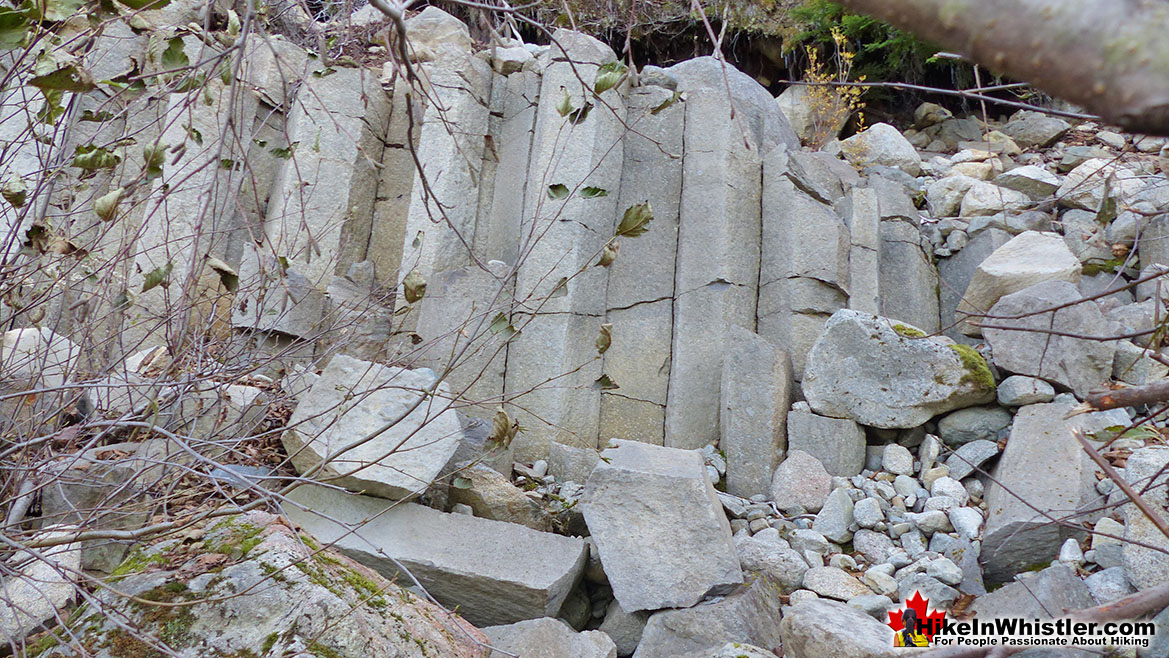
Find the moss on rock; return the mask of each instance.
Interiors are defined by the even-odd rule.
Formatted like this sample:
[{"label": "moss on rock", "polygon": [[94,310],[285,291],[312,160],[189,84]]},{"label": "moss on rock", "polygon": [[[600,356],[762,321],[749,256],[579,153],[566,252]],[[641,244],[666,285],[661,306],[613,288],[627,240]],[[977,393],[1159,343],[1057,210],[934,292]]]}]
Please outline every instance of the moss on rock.
[{"label": "moss on rock", "polygon": [[993,375],[984,358],[972,347],[962,344],[948,345],[957,355],[964,369],[965,373],[960,381],[964,383],[970,383],[980,388],[994,390],[996,386]]}]

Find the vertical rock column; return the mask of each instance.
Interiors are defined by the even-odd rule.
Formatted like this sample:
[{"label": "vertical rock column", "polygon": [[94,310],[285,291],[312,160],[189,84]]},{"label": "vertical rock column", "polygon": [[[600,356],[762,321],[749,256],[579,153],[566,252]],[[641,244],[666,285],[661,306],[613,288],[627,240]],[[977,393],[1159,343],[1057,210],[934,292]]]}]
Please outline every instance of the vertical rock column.
[{"label": "vertical rock column", "polygon": [[[416,39],[414,45],[436,52],[433,60],[419,64],[425,88],[412,101],[423,106],[422,123],[413,130],[419,135],[416,150],[420,170],[415,170],[402,244],[399,282],[415,271],[427,280],[426,296],[408,313],[400,316],[399,332],[415,332],[421,343],[398,347],[402,358],[416,366],[425,366],[440,372],[452,368],[446,380],[455,398],[475,405],[462,410],[489,417],[503,397],[504,336],[491,332],[492,318],[508,309],[511,299],[504,267],[472,255],[485,179],[485,147],[489,140],[490,106],[496,79],[486,61],[473,55],[468,28],[454,17],[431,7],[407,23],[407,33]],[[398,296],[399,308],[408,304],[402,295]]]},{"label": "vertical rock column", "polygon": [[791,391],[791,365],[789,355],[758,335],[734,325],[728,335],[728,349],[722,370],[720,419],[721,427],[720,446],[725,453],[727,462],[726,489],[728,493],[747,498],[757,494],[769,495],[772,476],[775,468],[786,454],[786,421]]},{"label": "vertical rock column", "polygon": [[278,331],[306,339],[323,329],[324,290],[336,275],[346,275],[350,267],[366,258],[378,181],[377,166],[382,154],[389,115],[390,103],[375,74],[361,68],[320,69],[304,79],[287,120],[288,151],[274,182],[260,243],[245,251],[240,271],[240,296],[234,308],[233,321],[235,326]]},{"label": "vertical rock column", "polygon": [[880,253],[880,217],[877,197],[873,190],[858,187],[851,190],[844,208],[844,219],[849,229],[850,244],[849,261],[849,291],[848,308],[876,315],[880,313],[879,259]]},{"label": "vertical rock column", "polygon": [[715,441],[719,435],[719,390],[727,332],[732,323],[754,329],[759,268],[761,165],[758,134],[743,128],[745,121],[736,121],[726,89],[702,87],[686,91],[683,178],[676,270],[673,343],[665,429],[665,446],[694,449]]},{"label": "vertical rock column", "polygon": [[850,284],[849,263],[851,247],[848,229],[832,208],[801,191],[787,175],[788,157],[777,149],[768,155],[763,164],[763,193],[762,258],[758,312],[758,333],[791,354],[794,379],[802,380],[808,354],[831,314],[846,306]]},{"label": "vertical rock column", "polygon": [[[243,160],[251,141],[258,101],[254,92],[242,85],[225,85],[219,76],[208,72],[203,88],[170,94],[166,101],[158,147],[166,150],[152,196],[147,203],[128,288],[138,295],[128,315],[131,341],[143,340],[151,344],[174,339],[174,330],[200,333],[210,329],[221,337],[230,331],[230,297],[220,285],[218,275],[205,264],[205,257],[214,257],[233,267],[239,267],[244,236],[242,218],[235,212],[244,175]],[[207,46],[194,37],[185,37],[184,42],[187,58],[194,63],[208,58]],[[156,285],[146,290],[152,276],[168,271],[168,285]],[[188,305],[192,313],[175,313]],[[181,146],[178,157],[171,155]]]},{"label": "vertical rock column", "polygon": [[[471,263],[470,250],[474,238],[485,143],[488,128],[491,75],[489,64],[472,54],[472,44],[466,26],[456,19],[433,7],[407,22],[407,35],[418,36],[437,53],[434,60],[417,64],[422,80],[422,95],[414,95],[413,102],[424,106],[416,152],[420,172],[416,170],[406,221],[399,280],[415,270],[427,277]],[[436,25],[447,31],[441,40],[428,32],[437,31]],[[427,34],[418,34],[423,27],[428,30]]]},{"label": "vertical rock column", "polygon": [[[505,391],[525,411],[520,422],[529,430],[515,440],[517,459],[532,459],[546,456],[552,441],[588,448],[596,445],[599,419],[601,363],[594,345],[605,311],[607,268],[592,267],[614,230],[621,172],[625,103],[616,88],[595,97],[592,88],[598,66],[615,60],[614,52],[596,39],[565,30],[555,32],[551,49],[541,57],[545,62],[526,193],[520,243],[513,324],[522,331],[509,347]],[[577,113],[562,117],[557,108],[565,94]],[[608,195],[584,198],[583,187],[603,188]],[[561,185],[572,194],[554,199],[549,186]]]},{"label": "vertical rock column", "polygon": [[488,133],[484,141],[482,166],[478,186],[478,207],[471,249],[478,262],[436,274],[428,283],[427,296],[420,303],[417,333],[432,344],[427,350],[422,363],[440,359],[439,368],[455,354],[456,361],[448,379],[452,392],[466,404],[460,409],[469,416],[490,417],[503,400],[505,367],[511,330],[494,322],[501,317],[511,322],[515,267],[521,220],[525,216],[524,195],[541,76],[533,59],[524,70],[491,75]]},{"label": "vertical rock column", "polygon": [[654,114],[654,110],[673,99],[673,91],[656,85],[633,89],[628,100],[628,121],[633,131],[626,135],[618,214],[633,205],[649,201],[655,215],[647,233],[634,239],[620,239],[619,255],[610,268],[607,298],[607,321],[613,324],[613,341],[604,358],[604,373],[619,387],[601,392],[600,440],[612,438],[630,439],[662,445],[669,380],[678,223],[682,180],[682,156],[685,103],[677,101]]},{"label": "vertical rock column", "polygon": [[880,315],[904,321],[920,328],[927,333],[933,333],[939,330],[939,284],[938,271],[933,262],[932,249],[928,241],[921,233],[916,223],[900,219],[883,219],[880,223],[880,242],[879,273],[881,296]]}]

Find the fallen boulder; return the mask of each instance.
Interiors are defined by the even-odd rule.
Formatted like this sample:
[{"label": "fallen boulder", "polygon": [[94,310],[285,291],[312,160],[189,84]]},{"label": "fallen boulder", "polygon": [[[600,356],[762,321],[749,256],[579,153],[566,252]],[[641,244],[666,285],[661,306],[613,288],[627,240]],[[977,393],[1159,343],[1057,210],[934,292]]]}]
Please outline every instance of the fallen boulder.
[{"label": "fallen boulder", "polygon": [[[252,512],[209,522],[188,536],[200,541],[164,541],[129,556],[115,572],[114,589],[99,588],[93,595],[98,602],[71,627],[84,629],[85,647],[103,647],[93,655],[108,657],[165,655],[232,656],[310,655],[349,658],[372,656],[486,658],[486,636],[469,624],[330,549],[321,550],[310,536],[299,535],[274,514]],[[77,655],[70,646],[77,637],[64,631],[55,631],[59,644],[41,656]]]},{"label": "fallen boulder", "polygon": [[[957,308],[956,316],[958,320],[987,313],[1000,298],[1042,282],[1054,280],[1078,283],[1082,270],[1082,264],[1069,249],[1062,237],[1056,234],[1027,231],[1013,238],[998,248],[978,266]],[[958,328],[967,335],[981,335],[978,321],[965,320]]]},{"label": "fallen boulder", "polygon": [[517,622],[513,624],[487,627],[482,630],[495,650],[490,658],[503,658],[508,655],[525,656],[539,656],[543,658],[617,658],[617,649],[612,639],[602,631],[591,631],[577,632],[561,620],[547,617]]},{"label": "fallen boulder", "polygon": [[893,646],[893,630],[887,625],[877,621],[864,612],[840,602],[816,599],[802,601],[785,609],[780,628],[783,638],[784,655],[788,658],[836,658],[846,656],[865,656],[869,658],[891,658],[899,653]]},{"label": "fallen boulder", "polygon": [[[438,397],[429,397],[428,391],[446,392],[444,385],[434,386],[435,374],[427,369],[412,370],[375,364],[337,354],[297,405],[282,439],[293,464],[301,474],[312,473],[313,478],[353,490],[391,499],[408,498],[425,490],[438,476],[458,448],[462,429],[457,414]],[[316,470],[325,459],[329,464]]]},{"label": "fallen boulder", "polygon": [[588,480],[582,500],[583,513],[615,596],[625,611],[691,607],[708,595],[724,592],[743,581],[728,521],[698,452],[650,445],[634,441],[619,440],[605,452]]},{"label": "fallen boulder", "polygon": [[804,395],[814,411],[820,415],[851,419],[863,425],[881,428],[914,428],[942,413],[992,401],[995,393],[994,379],[984,359],[973,349],[942,336],[928,337],[921,330],[890,319],[846,309],[835,312],[826,324],[824,333],[812,348],[803,382]]},{"label": "fallen boulder", "polygon": [[391,578],[399,575],[399,564],[407,569],[441,604],[457,608],[465,618],[480,627],[556,615],[583,572],[587,557],[587,547],[583,540],[537,531],[515,524],[438,511],[415,504],[404,504],[367,496],[350,495],[320,486],[303,486],[288,494],[291,504],[284,505],[287,515],[325,544],[336,547],[339,551]]},{"label": "fallen boulder", "polygon": [[1111,379],[1116,343],[1089,339],[1109,335],[1108,325],[1098,306],[1093,303],[1078,303],[1082,298],[1075,285],[1064,281],[1047,281],[1003,297],[991,310],[992,320],[988,320],[984,329],[985,338],[991,347],[996,366],[1013,373],[1041,378],[1070,388],[1081,398]]},{"label": "fallen boulder", "polygon": [[779,631],[780,609],[780,591],[770,579],[761,575],[751,583],[724,597],[684,609],[664,610],[655,613],[649,618],[634,658],[670,658],[699,655],[704,651],[712,651],[730,642],[745,642],[767,649],[776,649],[782,645]]},{"label": "fallen boulder", "polygon": [[1070,537],[1082,537],[1084,533],[1055,522],[1062,518],[1081,520],[1080,511],[1096,499],[1094,469],[1063,419],[1070,408],[1068,404],[1050,403],[1025,406],[1019,409],[1003,454],[986,487],[985,500],[988,512],[981,553],[985,576],[989,581],[1005,582],[1018,573],[1055,559],[1063,543]]}]

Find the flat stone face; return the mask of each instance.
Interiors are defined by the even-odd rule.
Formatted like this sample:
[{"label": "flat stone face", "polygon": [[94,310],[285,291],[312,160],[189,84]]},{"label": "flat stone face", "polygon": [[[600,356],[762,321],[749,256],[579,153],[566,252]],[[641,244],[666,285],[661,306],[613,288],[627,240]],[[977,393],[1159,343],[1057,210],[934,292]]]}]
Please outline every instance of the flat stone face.
[{"label": "flat stone face", "polygon": [[[560,45],[540,59],[549,59],[541,77],[540,98],[556,100],[538,103],[524,198],[524,214],[518,233],[524,250],[515,279],[515,296],[525,312],[512,316],[512,324],[521,330],[510,344],[504,392],[517,396],[520,423],[529,430],[515,439],[517,459],[533,460],[547,457],[550,442],[560,442],[581,447],[597,447],[601,388],[595,382],[604,373],[594,345],[606,310],[607,268],[593,266],[607,241],[613,236],[622,211],[617,206],[622,170],[625,103],[618,89],[608,90],[584,119],[574,125],[555,108],[566,92],[573,106],[579,108],[592,96],[591,84],[600,62],[613,60],[612,51],[598,41],[584,35],[562,32]],[[560,185],[577,192],[560,199],[549,198],[549,186]],[[588,198],[579,192],[585,187],[598,187],[609,194]]]},{"label": "flat stone face", "polygon": [[724,89],[698,88],[686,94],[685,141],[688,156],[684,157],[675,283],[674,330],[665,432],[665,445],[693,450],[716,440],[719,429],[719,386],[727,329],[733,324],[754,325],[760,262],[761,183],[758,144],[748,133],[746,146],[743,131],[732,118],[732,106]]},{"label": "flat stone face", "polygon": [[[492,647],[520,656],[539,655],[548,658],[617,658],[617,649],[613,640],[603,632],[594,630],[578,633],[561,620],[546,617],[517,622],[513,624],[487,627],[483,631]],[[491,656],[502,656],[497,652],[493,652]]]},{"label": "flat stone face", "polygon": [[412,496],[426,489],[440,473],[457,449],[462,430],[457,414],[435,398],[435,404],[423,403],[411,408],[434,383],[434,373],[428,370],[409,370],[376,365],[338,354],[332,360],[308,393],[303,396],[292,416],[282,440],[298,471],[304,473],[327,457],[353,445],[401,417],[400,421],[373,439],[339,455],[312,477],[354,490],[394,499]]},{"label": "flat stone face", "polygon": [[751,583],[719,600],[703,603],[687,609],[658,611],[649,618],[634,658],[674,658],[680,656],[706,655],[729,641],[746,642],[769,649],[778,649],[782,644],[778,625],[780,618],[780,590],[768,577],[760,575]]},{"label": "flat stone face", "polygon": [[[458,514],[448,514],[415,504],[392,505],[389,501],[367,496],[353,496],[316,486],[303,486],[288,495],[293,504],[284,505],[287,515],[324,544],[334,544],[341,552],[391,578],[400,572],[393,559],[405,566],[437,600],[449,607],[457,606],[461,615],[479,627],[555,615],[580,577],[587,559],[587,547],[582,540],[533,530],[519,525]],[[344,524],[359,528],[352,534],[348,528],[297,507],[318,510]]]},{"label": "flat stone face", "polygon": [[929,243],[921,234],[917,226],[905,220],[881,220],[880,226],[879,281],[879,314],[911,324],[928,333],[935,333],[939,328],[938,275],[930,254]]},{"label": "flat stone face", "polygon": [[605,450],[587,483],[581,506],[617,601],[628,612],[692,606],[709,593],[723,592],[743,579],[727,519],[698,452],[655,446],[632,441],[616,441],[616,447]]},{"label": "flat stone face", "polygon": [[[1036,313],[1017,319],[996,319],[984,329],[984,334],[992,349],[995,363],[998,367],[1013,373],[1038,377],[1071,388],[1081,397],[1106,383],[1111,377],[1115,350],[1115,343],[1075,338],[1071,336],[1096,337],[1110,335],[1108,323],[1096,304],[1074,304],[1082,298],[1074,285],[1063,281],[1049,281],[1003,297],[990,311],[997,318],[1009,318],[1030,313]],[[1035,312],[1066,305],[1058,311],[1043,313]],[[1072,335],[1051,335],[1044,330],[1050,330]]]},{"label": "flat stone face", "polygon": [[791,392],[791,372],[790,359],[787,354],[756,334],[738,326],[732,326],[728,338],[729,350],[723,365],[720,419],[720,447],[725,453],[727,461],[726,487],[728,493],[746,498],[758,494],[767,495],[773,471],[786,450],[786,418]]},{"label": "flat stone face", "polygon": [[988,514],[981,554],[987,580],[1003,582],[1015,574],[1056,557],[1063,542],[1069,537],[1083,535],[1052,523],[1048,516],[1078,519],[1075,512],[1095,500],[1093,468],[1065,423],[1064,416],[1070,408],[1069,404],[1049,403],[1021,407],[1015,417],[1010,437],[986,490],[985,498]]},{"label": "flat stone face", "polygon": [[492,320],[502,312],[506,318],[511,316],[512,291],[506,277],[506,267],[497,262],[495,267],[485,270],[475,265],[440,272],[428,279],[426,296],[417,303],[415,332],[425,341],[413,349],[411,365],[441,371],[447,367],[451,368],[444,381],[459,399],[462,411],[471,416],[489,418],[494,415],[504,391],[507,334],[492,331]]},{"label": "flat stone face", "polygon": [[919,426],[940,413],[994,400],[994,381],[983,359],[971,349],[957,346],[946,337],[924,337],[923,331],[895,320],[842,309],[833,315],[809,356],[802,389],[813,411],[821,415],[851,419],[863,425],[884,428],[910,428]]},{"label": "flat stone face", "polygon": [[850,419],[832,418],[806,412],[791,411],[787,416],[788,451],[801,451],[820,462],[829,475],[848,477],[860,473],[864,465],[866,439],[863,429]]},{"label": "flat stone face", "polygon": [[[1052,280],[1078,282],[1082,268],[1080,262],[1068,248],[1062,238],[1055,234],[1026,231],[998,248],[978,266],[957,308],[958,320],[970,315],[986,313],[1002,297],[1042,282]],[[975,322],[966,321],[961,330],[970,335],[980,335]]]},{"label": "flat stone face", "polygon": [[[43,627],[57,627],[55,616],[69,605],[76,593],[75,574],[80,574],[82,554],[81,548],[73,543],[38,550],[41,558],[19,553],[14,564],[23,563],[23,567],[9,571],[0,585],[0,635],[6,642],[18,646],[21,639]],[[47,532],[33,537],[34,540],[56,537],[59,533]]]},{"label": "flat stone face", "polygon": [[872,658],[892,658],[900,651],[893,648],[893,631],[889,626],[877,621],[862,611],[840,602],[816,599],[802,601],[786,609],[780,628],[783,637],[784,655],[791,658],[835,658],[847,656],[864,656]]}]

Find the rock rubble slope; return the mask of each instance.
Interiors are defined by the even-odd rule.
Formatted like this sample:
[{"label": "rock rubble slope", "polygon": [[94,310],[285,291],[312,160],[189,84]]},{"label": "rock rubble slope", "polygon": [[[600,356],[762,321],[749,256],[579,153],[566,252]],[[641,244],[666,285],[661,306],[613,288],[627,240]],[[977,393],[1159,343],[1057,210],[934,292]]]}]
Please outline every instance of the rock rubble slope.
[{"label": "rock rubble slope", "polygon": [[[105,530],[120,541],[72,540],[26,564],[15,553],[0,612],[5,635],[40,642],[30,655],[64,655],[74,629],[103,658],[141,641],[87,609],[68,620],[57,611],[75,603],[83,567],[139,598],[84,594],[186,655],[491,655],[707,658],[777,652],[795,658],[893,654],[889,613],[919,594],[935,607],[1044,616],[1103,603],[1166,583],[1168,542],[1078,445],[1076,429],[1164,513],[1165,415],[1145,406],[1068,416],[1095,389],[1162,381],[1169,254],[1167,142],[1022,111],[985,124],[925,106],[912,130],[882,123],[814,152],[803,149],[780,104],[757,81],[711,57],[625,75],[610,47],[587,35],[557,29],[551,46],[508,41],[479,50],[464,23],[432,6],[406,20],[424,95],[414,95],[392,67],[329,66],[282,39],[242,43],[251,53],[237,80],[215,80],[208,103],[185,107],[177,96],[134,100],[159,117],[186,111],[204,141],[226,137],[262,165],[245,177],[206,150],[177,151],[137,212],[136,265],[127,277],[143,294],[119,301],[132,323],[117,330],[145,343],[102,369],[82,325],[26,326],[4,306],[2,423],[16,435],[47,409],[79,404],[104,419],[149,417],[162,436],[94,447],[51,465],[55,478],[29,516],[43,538],[76,526]],[[140,280],[162,266],[177,279],[198,269],[210,257],[238,277],[216,326],[223,345],[261,344],[269,358],[192,383],[171,357],[167,331],[179,311],[162,288]],[[170,467],[270,505],[126,552],[136,530],[164,511],[154,486]],[[239,466],[232,457],[280,437],[273,467]],[[131,34],[94,52],[144,58],[150,38]],[[217,210],[210,242],[195,227],[198,206]],[[66,210],[95,217],[94,200],[79,192]],[[18,164],[35,157],[37,144],[14,142]],[[280,158],[258,146],[281,134]],[[176,126],[142,128],[172,140]],[[1042,610],[1026,598],[1039,586]]]}]

